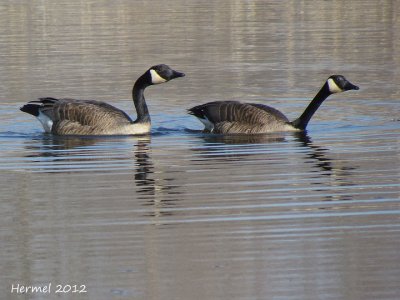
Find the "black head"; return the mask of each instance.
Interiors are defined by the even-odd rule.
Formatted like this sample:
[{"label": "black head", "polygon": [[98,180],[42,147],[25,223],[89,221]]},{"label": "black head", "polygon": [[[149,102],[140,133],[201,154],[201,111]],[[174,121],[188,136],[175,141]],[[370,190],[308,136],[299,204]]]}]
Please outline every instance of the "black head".
[{"label": "black head", "polygon": [[168,66],[164,64],[160,64],[152,67],[148,70],[148,72],[150,76],[150,84],[158,84],[166,82],[179,77],[183,77],[186,75],[183,73],[179,72],[172,69]]},{"label": "black head", "polygon": [[347,80],[344,76],[340,75],[333,75],[328,78],[327,83],[329,90],[332,94],[346,91],[351,90],[359,90],[359,87],[353,84]]}]

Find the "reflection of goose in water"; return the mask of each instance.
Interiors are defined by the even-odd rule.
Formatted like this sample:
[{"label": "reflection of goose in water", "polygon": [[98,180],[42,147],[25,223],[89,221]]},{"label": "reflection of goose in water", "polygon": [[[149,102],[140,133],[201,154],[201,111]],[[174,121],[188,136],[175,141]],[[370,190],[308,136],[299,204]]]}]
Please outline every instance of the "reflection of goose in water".
[{"label": "reflection of goose in water", "polygon": [[135,177],[135,181],[136,185],[139,189],[138,192],[145,194],[154,195],[155,187],[155,181],[151,176],[154,172],[154,167],[150,155],[150,139],[146,140],[142,140],[137,143],[134,147],[134,153],[136,164]]},{"label": "reflection of goose in water", "polygon": [[165,177],[168,173],[164,172],[160,169],[155,170],[155,166],[151,157],[151,148],[150,139],[146,140],[141,140],[134,146],[134,153],[136,165],[135,174],[135,181],[138,194],[145,196],[141,198],[143,205],[150,208],[147,212],[142,215],[152,217],[158,217],[162,216],[173,215],[172,211],[165,211],[164,208],[168,206],[174,206],[179,199],[180,191],[180,186],[172,183],[176,180],[172,177]]},{"label": "reflection of goose in water", "polygon": [[[48,135],[44,134],[40,138],[28,139],[24,150],[28,153],[25,157],[29,158],[26,163],[26,167],[42,173],[75,174],[82,172],[91,172],[90,177],[94,186],[96,186],[96,180],[104,181],[106,175],[107,180],[118,186],[120,180],[125,181],[127,177],[134,185],[128,184],[128,188],[134,188],[130,195],[136,200],[141,201],[143,206],[149,207],[144,214],[150,216],[167,215],[171,213],[163,210],[166,206],[174,205],[179,199],[180,185],[174,184],[175,179],[166,172],[155,167],[151,156],[151,136],[123,137],[80,137]],[[134,178],[128,175],[134,173]],[[122,197],[125,192],[121,192]],[[132,150],[132,142],[134,145]]]},{"label": "reflection of goose in water", "polygon": [[[137,213],[141,216],[159,217],[174,214],[165,207],[172,207],[180,200],[181,186],[175,183],[176,179],[171,174],[154,164],[152,157],[151,142],[151,136],[131,137],[65,137],[43,134],[40,138],[32,139],[26,139],[25,154],[25,169],[40,173],[50,173],[57,176],[45,175],[38,178],[47,178],[46,182],[50,185],[48,190],[59,189],[74,193],[78,199],[81,193],[89,192],[92,198],[104,199],[108,201],[115,200],[130,206],[130,201],[142,207]],[[82,178],[89,178],[91,182],[82,182]],[[79,188],[75,188],[78,184]]]},{"label": "reflection of goose in water", "polygon": [[[179,194],[179,190],[176,190],[177,186],[170,184],[175,179],[166,177],[161,179],[161,176],[167,174],[161,170],[155,171],[155,167],[151,155],[151,148],[150,139],[141,139],[134,147],[135,166],[136,166],[135,174],[135,178],[136,186],[141,188],[137,191],[143,194],[155,196],[155,195],[170,194]],[[154,203],[153,199],[149,198],[151,199],[150,204]]]},{"label": "reflection of goose in water", "polygon": [[27,153],[25,156],[31,158],[35,165],[35,169],[42,172],[72,173],[85,171],[90,172],[108,172],[117,169],[127,169],[132,168],[133,164],[131,157],[126,155],[125,147],[127,142],[136,141],[147,138],[145,136],[139,137],[96,137],[60,136],[43,134],[38,138],[31,140],[27,140],[25,148]]},{"label": "reflection of goose in water", "polygon": [[332,160],[326,156],[328,149],[315,145],[313,143],[309,135],[303,132],[295,133],[295,138],[300,144],[300,146],[313,151],[307,152],[307,156],[311,158],[310,162],[316,166],[322,171],[329,171],[326,173],[321,173],[325,175],[329,175],[333,168],[332,164]]},{"label": "reflection of goose in water", "polygon": [[[303,132],[295,133],[295,136],[300,146],[311,151],[306,153],[307,157],[311,159],[304,162],[311,164],[317,168],[319,173],[315,176],[319,185],[321,184],[321,175],[330,180],[329,186],[341,186],[343,187],[352,185],[351,178],[351,171],[357,168],[354,166],[344,165],[340,165],[339,161],[333,158],[329,157],[328,149],[314,144],[311,139],[307,134]],[[324,192],[326,200],[348,200],[352,199],[352,196],[341,194],[338,199],[334,199],[334,196],[326,193],[326,189],[320,191]]]},{"label": "reflection of goose in water", "polygon": [[[341,186],[350,185],[351,181],[349,180],[350,172],[355,167],[347,166],[340,166],[340,162],[330,157],[328,149],[313,143],[310,137],[304,132],[299,132],[292,134],[279,133],[264,135],[253,135],[251,136],[202,134],[196,135],[205,142],[202,145],[193,147],[191,150],[196,153],[191,160],[196,164],[203,165],[207,164],[212,167],[209,168],[224,169],[224,164],[229,163],[243,163],[243,168],[252,168],[248,165],[248,161],[252,165],[258,164],[272,173],[281,168],[281,163],[289,163],[293,166],[304,163],[311,164],[311,168],[315,170],[315,181],[311,179],[314,177],[313,173],[307,176],[311,184],[321,185],[322,178],[328,178],[333,181],[328,185]],[[340,200],[348,199],[348,197],[344,196]]]},{"label": "reflection of goose in water", "polygon": [[192,161],[208,159],[215,159],[223,161],[239,161],[245,157],[258,155],[262,154],[262,149],[265,145],[282,143],[286,141],[284,133],[259,134],[253,135],[227,135],[219,134],[201,133],[198,131],[191,130],[192,133],[197,132],[196,137],[204,143],[190,149],[200,155],[195,155],[199,158],[192,158]]},{"label": "reflection of goose in water", "polygon": [[205,133],[199,136],[207,142],[211,143],[234,144],[259,144],[270,143],[281,142],[285,141],[284,135],[280,133],[263,134],[247,135],[233,135],[213,134],[209,134]]}]

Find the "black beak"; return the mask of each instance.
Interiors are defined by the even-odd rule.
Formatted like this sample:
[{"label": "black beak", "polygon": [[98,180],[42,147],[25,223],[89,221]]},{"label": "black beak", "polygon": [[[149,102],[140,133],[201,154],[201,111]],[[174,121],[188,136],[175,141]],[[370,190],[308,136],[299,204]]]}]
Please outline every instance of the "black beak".
[{"label": "black beak", "polygon": [[347,82],[345,86],[345,90],[359,90],[359,87],[355,85],[354,85],[348,81]]},{"label": "black beak", "polygon": [[174,70],[173,73],[172,78],[184,77],[186,75],[184,73],[180,72]]}]

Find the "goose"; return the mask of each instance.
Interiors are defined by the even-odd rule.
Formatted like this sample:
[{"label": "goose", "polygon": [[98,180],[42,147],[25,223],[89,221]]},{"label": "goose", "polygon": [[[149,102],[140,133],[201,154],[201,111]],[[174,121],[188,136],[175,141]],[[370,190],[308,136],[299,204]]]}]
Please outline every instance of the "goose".
[{"label": "goose", "polygon": [[29,102],[20,108],[20,110],[36,117],[41,123],[46,133],[51,133],[57,135],[135,135],[146,134],[150,132],[151,124],[151,120],[144,96],[144,92],[145,88],[151,85],[160,84],[176,78],[185,76],[185,74],[174,70],[164,64],[153,66],[137,79],[133,87],[132,95],[137,114],[135,122],[123,111],[107,103],[93,100],[59,99],[50,97],[42,98]]},{"label": "goose", "polygon": [[188,113],[198,118],[205,126],[203,132],[207,133],[226,134],[257,134],[284,131],[305,131],[308,124],[311,118],[325,99],[333,94],[350,90],[357,90],[360,88],[352,84],[343,75],[332,75],[326,81],[320,90],[299,118],[291,122],[285,115],[275,108],[266,105],[250,103],[243,103],[236,101],[219,101],[211,102],[196,106],[188,109]]}]

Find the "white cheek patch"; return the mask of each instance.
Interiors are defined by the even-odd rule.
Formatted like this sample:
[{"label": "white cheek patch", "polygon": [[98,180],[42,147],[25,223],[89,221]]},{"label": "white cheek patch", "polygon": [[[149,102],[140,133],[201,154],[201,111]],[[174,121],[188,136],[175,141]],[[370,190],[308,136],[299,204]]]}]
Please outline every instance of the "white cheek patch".
[{"label": "white cheek patch", "polygon": [[152,83],[154,84],[158,84],[166,82],[167,80],[163,78],[153,69],[150,70],[150,71]]},{"label": "white cheek patch", "polygon": [[335,82],[332,78],[329,78],[328,81],[328,86],[331,93],[338,93],[343,91]]}]

